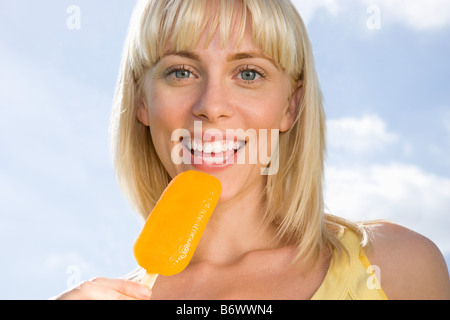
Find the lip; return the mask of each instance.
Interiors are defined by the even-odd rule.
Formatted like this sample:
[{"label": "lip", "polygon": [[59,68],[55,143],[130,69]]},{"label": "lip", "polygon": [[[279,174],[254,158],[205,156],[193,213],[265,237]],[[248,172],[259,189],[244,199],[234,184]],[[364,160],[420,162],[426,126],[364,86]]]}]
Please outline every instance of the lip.
[{"label": "lip", "polygon": [[[183,141],[183,137],[180,141],[184,149],[190,154],[191,158],[191,165],[195,168],[202,171],[207,172],[216,172],[224,170],[232,166],[237,163],[237,159],[240,152],[246,148],[247,141],[241,141],[245,144],[237,150],[229,150],[223,151],[219,153],[206,153],[195,150],[189,149]],[[226,141],[240,141],[233,137]]]}]

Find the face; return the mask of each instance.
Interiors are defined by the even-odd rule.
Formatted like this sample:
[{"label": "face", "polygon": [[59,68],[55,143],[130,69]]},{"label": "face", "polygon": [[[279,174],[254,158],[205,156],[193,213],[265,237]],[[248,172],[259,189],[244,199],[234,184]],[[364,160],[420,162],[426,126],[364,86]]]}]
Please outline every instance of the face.
[{"label": "face", "polygon": [[[209,45],[205,49],[206,33],[201,39],[196,49],[192,51],[169,52],[152,68],[146,73],[143,90],[144,96],[138,107],[138,119],[145,125],[149,127],[155,148],[159,157],[166,169],[172,177],[181,172],[189,170],[201,170],[219,178],[222,183],[222,190],[221,202],[243,195],[256,187],[264,186],[265,178],[260,169],[267,166],[258,155],[267,151],[266,156],[274,145],[270,143],[277,131],[282,132],[289,130],[293,123],[301,93],[300,85],[294,87],[290,78],[274,61],[257,47],[253,45],[251,29],[247,27],[242,43],[239,47],[234,46],[237,30],[232,34],[226,47],[220,46],[220,36],[217,32]],[[178,162],[174,160],[174,154],[183,156],[186,161]],[[267,139],[262,133],[268,133]]]}]

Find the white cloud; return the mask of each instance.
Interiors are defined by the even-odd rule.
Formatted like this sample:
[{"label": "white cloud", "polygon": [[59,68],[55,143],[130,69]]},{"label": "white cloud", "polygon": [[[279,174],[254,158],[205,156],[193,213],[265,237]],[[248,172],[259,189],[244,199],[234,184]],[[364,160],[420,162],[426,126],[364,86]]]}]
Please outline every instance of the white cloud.
[{"label": "white cloud", "polygon": [[373,165],[354,167],[343,167],[332,166],[326,168],[326,189],[325,198],[327,206],[331,213],[354,220],[363,220],[386,219],[408,227],[428,237],[436,243],[445,254],[450,254],[450,235],[447,230],[450,225],[450,178],[438,176],[427,172],[416,166],[399,163],[394,163],[387,165]]},{"label": "white cloud", "polygon": [[450,26],[450,1],[446,0],[366,0],[363,2],[353,0],[344,2],[335,0],[291,0],[307,24],[312,21],[317,12],[323,10],[333,16],[344,13],[346,14],[352,11],[359,10],[362,17],[367,16],[367,7],[372,6],[379,7],[381,16],[381,24],[384,29],[385,24],[392,22],[399,22],[415,30],[426,30],[443,28]]},{"label": "white cloud", "polygon": [[331,119],[327,121],[328,139],[329,147],[334,148],[343,149],[358,153],[373,150],[379,150],[398,140],[397,134],[388,131],[385,123],[378,115],[365,115],[360,118],[350,117],[346,117],[338,119]]},{"label": "white cloud", "polygon": [[389,20],[400,22],[413,29],[418,30],[424,30],[442,28],[450,25],[450,1],[446,0],[429,0],[425,1],[421,0],[366,0],[366,5],[379,5],[381,10],[381,18],[383,23]]}]

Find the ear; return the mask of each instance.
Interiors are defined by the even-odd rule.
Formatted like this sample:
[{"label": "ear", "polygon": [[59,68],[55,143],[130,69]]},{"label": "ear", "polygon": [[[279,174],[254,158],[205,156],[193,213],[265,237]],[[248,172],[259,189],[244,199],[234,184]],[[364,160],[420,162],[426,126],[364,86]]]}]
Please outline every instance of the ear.
[{"label": "ear", "polygon": [[298,112],[300,103],[303,95],[303,81],[299,80],[296,85],[291,95],[288,100],[288,104],[286,108],[282,117],[280,128],[280,132],[285,132],[291,129],[294,124],[297,117]]},{"label": "ear", "polygon": [[140,122],[145,126],[150,126],[149,120],[148,105],[146,100],[145,97],[141,97],[138,99],[137,106],[137,117]]}]

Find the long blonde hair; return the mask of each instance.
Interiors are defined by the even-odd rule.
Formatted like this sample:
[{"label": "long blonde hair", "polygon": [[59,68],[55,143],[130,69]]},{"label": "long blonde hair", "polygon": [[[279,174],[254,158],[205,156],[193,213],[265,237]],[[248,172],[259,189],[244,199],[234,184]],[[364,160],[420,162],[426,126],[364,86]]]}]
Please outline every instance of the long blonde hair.
[{"label": "long blonde hair", "polygon": [[303,81],[302,96],[295,123],[289,131],[280,134],[279,149],[279,172],[268,177],[265,191],[266,207],[266,220],[278,226],[278,240],[298,246],[298,260],[316,258],[325,247],[341,254],[344,250],[336,234],[345,227],[364,235],[358,224],[324,213],[323,187],[325,147],[325,119],[321,92],[315,68],[311,45],[304,23],[294,7],[289,0],[222,0],[216,2],[217,6],[208,5],[208,0],[146,0],[139,2],[133,14],[124,50],[111,121],[112,146],[116,171],[121,188],[139,214],[145,219],[151,211],[171,178],[158,157],[154,148],[149,130],[137,120],[137,101],[141,97],[144,73],[155,65],[167,49],[178,51],[194,49],[209,22],[208,38],[211,39],[218,27],[223,45],[227,43],[232,26],[240,25],[241,40],[247,22],[251,20],[254,43],[275,60],[294,81]]}]

